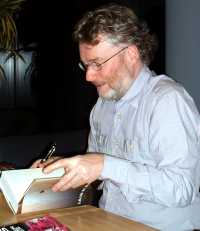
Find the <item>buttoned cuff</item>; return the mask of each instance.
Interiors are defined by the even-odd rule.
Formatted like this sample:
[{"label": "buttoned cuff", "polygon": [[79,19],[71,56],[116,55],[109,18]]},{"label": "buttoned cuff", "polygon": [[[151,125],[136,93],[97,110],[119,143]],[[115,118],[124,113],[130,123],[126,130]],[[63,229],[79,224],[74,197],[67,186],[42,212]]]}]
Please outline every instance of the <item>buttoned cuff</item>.
[{"label": "buttoned cuff", "polygon": [[127,171],[130,165],[130,162],[126,161],[128,160],[125,160],[118,158],[106,155],[104,155],[104,165],[100,176],[100,180],[102,180],[109,179],[118,183],[123,183],[126,178],[127,180],[127,176],[128,172]]}]

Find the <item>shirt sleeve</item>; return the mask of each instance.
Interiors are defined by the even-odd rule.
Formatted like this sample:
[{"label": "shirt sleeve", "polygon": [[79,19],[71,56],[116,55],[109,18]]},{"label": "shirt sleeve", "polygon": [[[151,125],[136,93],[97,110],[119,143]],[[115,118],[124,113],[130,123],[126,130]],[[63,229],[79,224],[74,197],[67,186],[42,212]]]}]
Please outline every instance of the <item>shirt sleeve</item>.
[{"label": "shirt sleeve", "polygon": [[97,147],[96,136],[96,132],[94,126],[94,118],[93,120],[94,114],[95,106],[94,106],[90,114],[90,131],[88,139],[88,145],[87,152],[97,152]]},{"label": "shirt sleeve", "polygon": [[[168,206],[182,207],[186,206],[192,202],[199,192],[200,176],[200,146],[198,126],[199,126],[199,114],[191,98],[186,93],[182,94],[174,91],[166,94],[159,98],[152,108],[149,124],[148,133],[148,151],[155,164],[153,165],[137,163],[107,155],[104,160],[104,165],[101,178],[110,180],[117,184],[127,200],[131,202],[143,200],[161,204],[161,205]],[[134,155],[140,155],[140,153],[134,153]]]}]

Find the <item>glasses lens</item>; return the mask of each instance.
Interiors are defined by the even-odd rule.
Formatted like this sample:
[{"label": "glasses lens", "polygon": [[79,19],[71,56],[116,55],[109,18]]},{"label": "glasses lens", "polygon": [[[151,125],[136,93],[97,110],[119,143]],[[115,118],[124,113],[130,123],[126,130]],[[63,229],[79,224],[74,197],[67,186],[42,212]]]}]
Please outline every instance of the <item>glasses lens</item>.
[{"label": "glasses lens", "polygon": [[96,71],[100,71],[102,67],[102,65],[98,63],[94,62],[90,64],[91,68]]},{"label": "glasses lens", "polygon": [[78,63],[79,68],[83,71],[86,71],[86,69],[85,65],[81,62]]}]

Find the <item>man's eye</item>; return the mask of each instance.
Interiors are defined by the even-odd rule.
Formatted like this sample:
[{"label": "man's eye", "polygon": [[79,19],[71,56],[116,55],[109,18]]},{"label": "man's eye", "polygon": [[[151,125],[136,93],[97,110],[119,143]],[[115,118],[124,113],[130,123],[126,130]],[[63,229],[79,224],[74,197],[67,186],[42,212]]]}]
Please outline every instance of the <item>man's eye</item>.
[{"label": "man's eye", "polygon": [[100,64],[95,62],[95,63],[90,64],[94,67],[100,67],[102,65]]}]

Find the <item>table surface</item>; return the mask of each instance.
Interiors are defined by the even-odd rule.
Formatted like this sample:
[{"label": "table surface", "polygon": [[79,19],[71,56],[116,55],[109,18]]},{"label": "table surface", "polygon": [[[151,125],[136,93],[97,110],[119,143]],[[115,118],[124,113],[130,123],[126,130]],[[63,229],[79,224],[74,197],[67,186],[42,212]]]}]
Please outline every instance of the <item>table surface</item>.
[{"label": "table surface", "polygon": [[98,231],[128,231],[132,230],[141,231],[151,231],[156,230],[141,224],[124,218],[105,211],[99,208],[93,206],[87,205],[76,207],[49,210],[37,212],[22,214],[14,215],[8,207],[1,193],[0,194],[0,224],[3,225],[15,223],[29,219],[34,217],[38,217],[43,215],[48,214],[54,217],[59,221],[64,224],[72,230],[70,231],[89,231],[93,230]]}]

